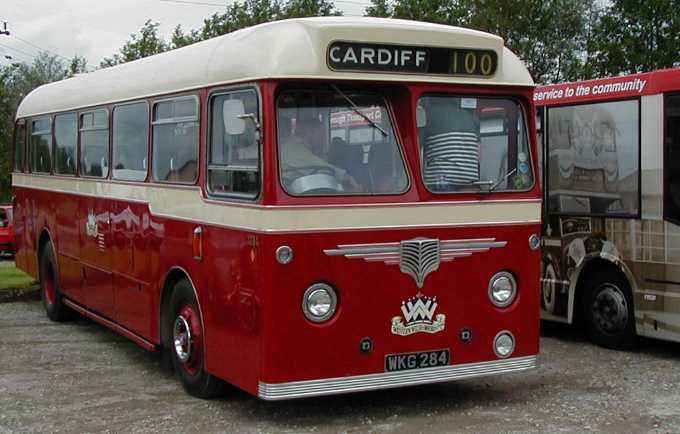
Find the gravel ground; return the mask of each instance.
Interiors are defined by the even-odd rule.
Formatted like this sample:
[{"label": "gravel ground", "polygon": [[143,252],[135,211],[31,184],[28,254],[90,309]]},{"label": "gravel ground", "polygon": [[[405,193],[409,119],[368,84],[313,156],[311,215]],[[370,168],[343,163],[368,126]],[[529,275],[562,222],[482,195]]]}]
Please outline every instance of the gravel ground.
[{"label": "gravel ground", "polygon": [[573,328],[552,324],[544,325],[540,368],[503,377],[481,378],[445,384],[285,402],[264,402],[236,390],[220,400],[204,401],[187,396],[169,371],[160,367],[158,357],[86,319],[64,324],[49,323],[38,301],[21,301],[0,305],[0,432],[296,432],[378,432],[403,433],[460,432],[464,433],[587,432],[635,433],[648,432],[680,432],[680,345],[644,339],[635,352],[610,351],[588,344]]}]

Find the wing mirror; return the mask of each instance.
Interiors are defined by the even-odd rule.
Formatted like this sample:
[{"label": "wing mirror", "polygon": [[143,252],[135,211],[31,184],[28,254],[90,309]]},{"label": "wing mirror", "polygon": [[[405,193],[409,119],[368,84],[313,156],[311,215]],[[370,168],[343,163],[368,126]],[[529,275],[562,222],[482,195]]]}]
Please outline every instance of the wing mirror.
[{"label": "wing mirror", "polygon": [[225,132],[230,135],[239,135],[245,133],[246,123],[246,119],[252,121],[255,127],[259,132],[260,125],[255,114],[251,113],[245,113],[245,108],[243,102],[238,99],[234,99],[230,100],[226,100],[223,105],[223,119]]}]

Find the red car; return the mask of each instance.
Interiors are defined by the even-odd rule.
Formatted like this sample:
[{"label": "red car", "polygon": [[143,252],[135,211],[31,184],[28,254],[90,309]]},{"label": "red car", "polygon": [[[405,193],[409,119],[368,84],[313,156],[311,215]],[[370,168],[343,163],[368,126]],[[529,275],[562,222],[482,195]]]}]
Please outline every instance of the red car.
[{"label": "red car", "polygon": [[15,251],[15,237],[13,219],[13,210],[11,205],[0,205],[0,255],[8,253],[13,255]]}]

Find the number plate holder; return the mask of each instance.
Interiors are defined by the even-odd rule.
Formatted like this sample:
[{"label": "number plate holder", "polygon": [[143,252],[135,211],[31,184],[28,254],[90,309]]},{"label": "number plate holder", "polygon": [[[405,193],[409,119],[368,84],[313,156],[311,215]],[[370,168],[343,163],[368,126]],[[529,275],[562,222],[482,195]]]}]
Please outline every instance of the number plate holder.
[{"label": "number plate holder", "polygon": [[407,370],[418,369],[449,365],[451,360],[450,351],[449,349],[436,350],[419,352],[399,353],[385,355],[385,372],[391,372]]}]

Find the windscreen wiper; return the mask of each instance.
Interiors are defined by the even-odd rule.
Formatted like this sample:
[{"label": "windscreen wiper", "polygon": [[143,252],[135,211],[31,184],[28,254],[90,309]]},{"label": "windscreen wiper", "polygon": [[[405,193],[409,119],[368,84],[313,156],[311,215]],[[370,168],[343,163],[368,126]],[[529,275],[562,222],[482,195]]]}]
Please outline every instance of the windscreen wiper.
[{"label": "windscreen wiper", "polygon": [[491,192],[496,188],[504,181],[506,180],[517,171],[517,168],[514,168],[514,169],[507,173],[504,177],[500,179],[490,187],[488,191]]},{"label": "windscreen wiper", "polygon": [[329,84],[342,98],[346,100],[353,110],[362,117],[368,122],[376,129],[380,131],[384,137],[388,137],[388,133],[375,122],[362,112],[360,108],[355,104],[351,98],[344,93],[334,84]]}]

